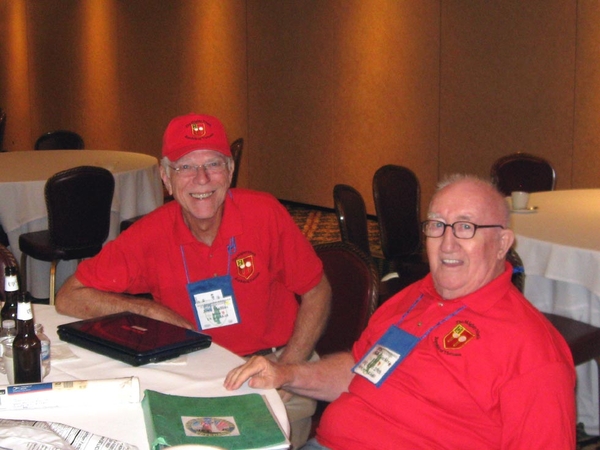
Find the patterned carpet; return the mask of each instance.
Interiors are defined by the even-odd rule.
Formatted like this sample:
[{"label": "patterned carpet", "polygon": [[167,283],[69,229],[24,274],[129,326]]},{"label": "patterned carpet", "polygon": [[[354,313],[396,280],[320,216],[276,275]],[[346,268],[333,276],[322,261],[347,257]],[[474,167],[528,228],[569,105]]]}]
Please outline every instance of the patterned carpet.
[{"label": "patterned carpet", "polygon": [[[313,207],[309,205],[285,201],[280,201],[288,210],[304,234],[313,245],[328,242],[332,242],[341,240],[338,222],[334,210],[321,207]],[[372,254],[378,256],[382,255],[381,250],[378,225],[376,219],[368,217],[369,240]]]},{"label": "patterned carpet", "polygon": [[[331,209],[311,206],[292,202],[282,201],[303,233],[313,245],[327,242],[340,241],[341,237],[335,212]],[[582,424],[579,424],[577,430],[577,445],[576,450],[600,450],[600,437],[587,435],[584,430]],[[381,255],[381,251],[377,221],[370,217],[369,220],[369,237],[371,250],[374,255]],[[385,270],[380,262],[380,270]]]}]

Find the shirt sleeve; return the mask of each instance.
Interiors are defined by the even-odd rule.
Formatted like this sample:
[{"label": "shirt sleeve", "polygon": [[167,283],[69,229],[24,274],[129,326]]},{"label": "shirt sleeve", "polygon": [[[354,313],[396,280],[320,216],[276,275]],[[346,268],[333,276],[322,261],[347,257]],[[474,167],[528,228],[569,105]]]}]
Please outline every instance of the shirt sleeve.
[{"label": "shirt sleeve", "polygon": [[76,278],[87,287],[92,287],[104,291],[135,294],[150,292],[150,287],[146,281],[148,277],[142,276],[143,271],[141,263],[144,259],[143,244],[137,236],[135,246],[129,237],[135,237],[134,233],[123,233],[114,240],[106,243],[100,253],[92,258],[84,260],[79,264],[75,273]]}]

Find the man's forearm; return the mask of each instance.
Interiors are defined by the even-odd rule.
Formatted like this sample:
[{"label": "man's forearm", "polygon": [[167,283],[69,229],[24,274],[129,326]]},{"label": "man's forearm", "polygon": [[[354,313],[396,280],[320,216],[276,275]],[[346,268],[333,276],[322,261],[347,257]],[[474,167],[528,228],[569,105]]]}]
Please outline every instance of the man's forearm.
[{"label": "man's forearm", "polygon": [[105,292],[82,285],[73,275],[66,281],[57,294],[55,307],[59,313],[84,319],[127,311],[178,325],[187,328],[193,328],[191,324],[178,314],[166,307],[151,300],[118,293]]},{"label": "man's forearm", "polygon": [[316,343],[321,336],[326,326],[330,311],[331,297],[331,288],[325,276],[324,275],[319,284],[306,294],[302,296],[301,303],[296,320],[292,336],[288,342],[285,351],[278,360],[283,363],[293,363],[307,360],[312,352]]},{"label": "man's forearm", "polygon": [[284,377],[288,380],[281,387],[286,390],[301,395],[306,396],[320,400],[331,401],[335,400],[342,393],[348,391],[348,387],[354,375],[351,370],[354,365],[354,359],[350,353],[345,352],[328,355],[316,362],[303,363],[286,365],[281,368],[289,373]]}]

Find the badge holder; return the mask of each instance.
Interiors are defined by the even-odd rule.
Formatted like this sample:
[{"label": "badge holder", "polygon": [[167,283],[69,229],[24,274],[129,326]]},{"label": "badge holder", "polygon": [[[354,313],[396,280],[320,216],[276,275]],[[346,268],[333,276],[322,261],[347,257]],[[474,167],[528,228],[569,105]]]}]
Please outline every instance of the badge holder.
[{"label": "badge holder", "polygon": [[464,309],[465,304],[441,320],[430,328],[420,337],[407,332],[399,327],[405,318],[420,301],[424,295],[420,295],[407,311],[402,316],[399,321],[391,326],[352,369],[354,373],[367,379],[379,388],[387,378],[396,368],[406,358],[419,342],[425,338],[436,328]]},{"label": "badge holder", "polygon": [[236,324],[241,322],[238,310],[232,283],[232,278],[230,274],[231,256],[235,250],[235,238],[232,236],[228,250],[229,261],[227,269],[227,275],[215,277],[195,282],[190,282],[183,247],[181,249],[188,282],[186,287],[195,315],[197,325],[200,330],[206,330]]}]

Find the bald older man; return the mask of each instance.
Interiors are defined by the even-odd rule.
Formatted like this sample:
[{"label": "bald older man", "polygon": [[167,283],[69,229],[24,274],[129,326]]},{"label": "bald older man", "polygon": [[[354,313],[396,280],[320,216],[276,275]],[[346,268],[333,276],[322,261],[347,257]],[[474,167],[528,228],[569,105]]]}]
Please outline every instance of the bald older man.
[{"label": "bald older man", "polygon": [[225,381],[227,389],[236,389],[247,380],[255,388],[278,387],[331,402],[323,416],[316,436],[303,449],[503,449],[575,449],[575,373],[569,349],[562,337],[511,283],[512,267],[504,259],[515,238],[509,227],[509,212],[504,198],[490,183],[474,177],[455,175],[441,183],[430,204],[428,218],[423,225],[431,271],[424,279],[406,288],[377,310],[364,333],[349,353],[340,353],[315,363],[277,365],[257,357],[229,373]]}]

